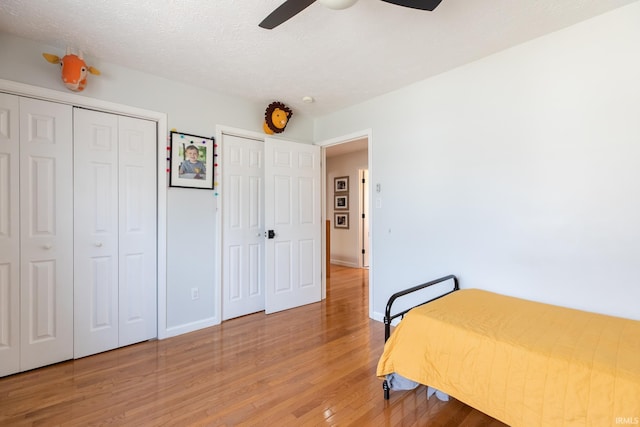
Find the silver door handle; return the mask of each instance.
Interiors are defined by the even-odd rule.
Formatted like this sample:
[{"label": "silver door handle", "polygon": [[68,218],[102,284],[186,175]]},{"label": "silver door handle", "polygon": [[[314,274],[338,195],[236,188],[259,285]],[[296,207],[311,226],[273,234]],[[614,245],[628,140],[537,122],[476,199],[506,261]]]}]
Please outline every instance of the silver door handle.
[{"label": "silver door handle", "polygon": [[97,247],[102,247],[103,245],[103,243],[101,242],[96,242],[93,244]]}]

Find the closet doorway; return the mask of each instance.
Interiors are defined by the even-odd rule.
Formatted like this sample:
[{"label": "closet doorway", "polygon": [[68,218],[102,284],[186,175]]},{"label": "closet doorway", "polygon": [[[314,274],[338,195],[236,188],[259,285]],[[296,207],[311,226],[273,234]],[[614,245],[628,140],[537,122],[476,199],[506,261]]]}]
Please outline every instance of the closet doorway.
[{"label": "closet doorway", "polygon": [[[0,79],[0,99],[8,102],[0,110],[0,173],[10,171],[12,179],[1,179],[0,183],[7,186],[1,193],[9,197],[2,199],[5,209],[0,210],[0,224],[7,226],[7,233],[1,233],[0,240],[14,239],[6,242],[10,252],[0,251],[0,264],[10,265],[10,271],[22,271],[21,276],[0,274],[0,289],[10,290],[11,299],[1,312],[0,325],[10,325],[0,342],[0,376],[22,371],[80,356],[74,354],[74,280],[73,255],[75,248],[74,231],[65,229],[58,222],[73,225],[73,203],[75,190],[73,174],[74,150],[72,111],[84,108],[100,111],[150,125],[150,138],[145,138],[145,176],[150,184],[145,186],[143,192],[152,194],[153,222],[145,224],[153,236],[153,247],[142,256],[153,260],[150,275],[153,283],[152,312],[143,314],[147,322],[142,339],[120,336],[119,345],[155,337],[166,337],[166,211],[166,167],[164,135],[167,121],[165,114]],[[135,281],[135,264],[140,252],[134,248],[134,254],[120,261],[121,267],[118,280]],[[117,137],[125,142],[121,149],[138,149],[137,131],[130,129]],[[130,203],[127,217],[118,215],[116,222],[131,229],[141,224]],[[138,179],[138,165],[126,164],[118,169],[124,174],[117,179]],[[50,140],[65,141],[66,153],[59,155],[47,152]],[[99,309],[93,319],[117,322],[122,321]],[[127,312],[132,323],[138,323],[141,312],[129,306]],[[107,241],[91,238],[87,242],[97,248],[106,248]],[[27,350],[26,343],[56,346],[54,348]],[[148,299],[133,288],[127,300]],[[20,205],[37,203],[28,209],[32,214],[24,215]],[[138,203],[143,199],[129,193],[129,202]],[[99,215],[93,219],[104,219],[105,210],[99,209]],[[24,243],[25,239],[36,240],[32,248]],[[89,305],[92,301],[80,300],[81,306]],[[110,175],[98,173],[95,177],[101,179]],[[58,134],[60,129],[68,129],[65,135]],[[58,110],[67,112],[65,117],[59,116]],[[58,207],[64,207],[66,212],[57,212]],[[29,281],[28,286],[21,286],[21,281]],[[50,255],[40,257],[40,251]],[[53,274],[67,274],[64,278]],[[58,178],[58,172],[67,174]],[[76,164],[83,159],[74,159]]]},{"label": "closet doorway", "polygon": [[222,202],[221,281],[222,319],[226,320],[263,310],[268,314],[319,301],[321,297],[321,213],[319,209],[321,196],[321,150],[317,146],[256,135],[248,132],[239,135],[222,131],[221,139],[222,153],[222,193],[226,196]]}]

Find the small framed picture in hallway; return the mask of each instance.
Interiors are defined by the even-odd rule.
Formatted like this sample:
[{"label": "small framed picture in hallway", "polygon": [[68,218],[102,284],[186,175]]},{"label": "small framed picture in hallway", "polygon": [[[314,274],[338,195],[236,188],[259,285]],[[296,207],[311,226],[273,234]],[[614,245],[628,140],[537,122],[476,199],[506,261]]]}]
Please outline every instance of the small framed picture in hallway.
[{"label": "small framed picture in hallway", "polygon": [[338,177],[334,178],[334,192],[337,193],[348,193],[349,189],[349,177],[347,176],[341,176],[343,177]]},{"label": "small framed picture in hallway", "polygon": [[348,195],[335,195],[334,205],[334,209],[337,210],[348,210],[349,206],[348,199]]},{"label": "small framed picture in hallway", "polygon": [[349,219],[348,212],[346,213],[334,213],[334,228],[341,229],[348,229],[349,227]]}]

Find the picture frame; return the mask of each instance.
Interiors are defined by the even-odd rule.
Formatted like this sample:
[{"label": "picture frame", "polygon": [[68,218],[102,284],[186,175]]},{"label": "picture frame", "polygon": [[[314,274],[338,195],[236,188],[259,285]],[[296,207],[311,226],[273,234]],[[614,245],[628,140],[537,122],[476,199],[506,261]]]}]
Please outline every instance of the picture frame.
[{"label": "picture frame", "polygon": [[339,229],[349,229],[349,214],[350,213],[347,212],[343,213],[334,213],[334,228]]},{"label": "picture frame", "polygon": [[349,205],[348,194],[343,194],[341,195],[335,195],[334,198],[334,209],[337,210],[347,210],[349,209]]},{"label": "picture frame", "polygon": [[169,166],[170,174],[169,187],[175,187],[205,189],[213,189],[214,164],[213,160],[214,156],[214,149],[215,138],[211,137],[205,137],[174,131],[170,131],[170,149]]},{"label": "picture frame", "polygon": [[335,177],[334,180],[334,193],[348,193],[349,189],[349,177],[347,176],[344,176],[340,177]]}]

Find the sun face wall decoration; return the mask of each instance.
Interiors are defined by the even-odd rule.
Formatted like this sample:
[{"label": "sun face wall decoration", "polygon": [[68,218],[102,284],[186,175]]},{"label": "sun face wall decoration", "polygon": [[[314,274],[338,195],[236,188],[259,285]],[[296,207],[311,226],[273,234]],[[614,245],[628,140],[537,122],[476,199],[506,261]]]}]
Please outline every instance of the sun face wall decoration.
[{"label": "sun face wall decoration", "polygon": [[282,133],[286,127],[293,113],[291,109],[287,107],[282,103],[277,101],[270,103],[265,112],[265,121],[263,124],[263,129],[266,134],[272,135],[275,133]]}]

